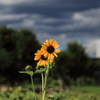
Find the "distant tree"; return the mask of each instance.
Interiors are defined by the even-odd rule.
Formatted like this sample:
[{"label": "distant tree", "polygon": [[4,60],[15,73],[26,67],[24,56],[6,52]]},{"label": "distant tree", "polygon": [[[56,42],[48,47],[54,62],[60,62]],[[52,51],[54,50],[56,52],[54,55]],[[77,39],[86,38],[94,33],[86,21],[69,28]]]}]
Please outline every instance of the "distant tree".
[{"label": "distant tree", "polygon": [[75,41],[76,42],[68,43],[68,50],[67,48],[68,55],[70,62],[69,60],[70,63],[69,64],[70,72],[69,73],[71,77],[75,79],[82,76],[85,76],[88,68],[89,68],[91,63],[90,59],[86,53],[85,54],[85,49],[82,45]]},{"label": "distant tree", "polygon": [[40,44],[37,40],[35,34],[35,32],[30,31],[32,30],[26,29],[22,29],[16,34],[17,36],[17,51],[18,55],[17,53],[18,57],[18,58],[20,62],[20,65],[21,63],[24,67],[29,64],[30,65],[34,66],[35,63],[34,58],[34,54],[37,50],[38,49],[40,48]]},{"label": "distant tree", "polygon": [[93,78],[98,84],[99,86],[100,84],[100,58],[91,58],[91,63],[92,61],[91,66],[88,70],[88,72],[91,78]]},{"label": "distant tree", "polygon": [[16,39],[14,33],[16,33],[16,31],[10,28],[5,27],[7,26],[4,26],[0,27],[0,54],[1,52],[0,60],[0,64],[2,64],[0,68],[4,69],[5,67],[9,67],[11,65],[12,61],[12,58],[13,60],[16,55],[16,52],[13,56],[13,54],[16,50]]},{"label": "distant tree", "polygon": [[[67,44],[67,50],[62,51],[59,55],[59,56],[56,60],[56,64],[55,71],[57,75],[57,77],[60,77],[63,81],[63,82],[67,87],[71,85],[70,84],[71,79],[77,80],[81,79],[81,77],[89,75],[88,76],[92,73],[91,72],[89,73],[91,62],[90,58],[88,56],[85,52],[85,49],[82,45],[75,41],[76,42],[71,42]],[[80,83],[79,81],[78,83]]]},{"label": "distant tree", "polygon": [[4,76],[5,77],[11,82],[19,80],[21,80],[25,79],[26,76],[23,74],[19,74],[18,70],[19,71],[24,69],[27,64],[28,66],[28,64],[33,66],[33,71],[35,69],[34,65],[36,65],[36,63],[34,61],[34,54],[36,51],[36,50],[40,48],[40,44],[36,38],[35,33],[36,32],[29,30],[31,29],[22,29],[18,31],[19,30],[15,30],[11,28],[9,28],[5,26],[1,26],[0,29],[0,75]]},{"label": "distant tree", "polygon": [[[70,80],[69,71],[68,67],[69,59],[67,51],[61,51],[61,54],[60,52],[58,56],[55,60],[55,64],[54,71],[54,76],[53,74],[54,78],[57,78],[58,80],[60,90],[62,93],[62,91],[67,89],[68,91],[70,87]],[[66,87],[67,87],[67,88],[66,89]]]}]

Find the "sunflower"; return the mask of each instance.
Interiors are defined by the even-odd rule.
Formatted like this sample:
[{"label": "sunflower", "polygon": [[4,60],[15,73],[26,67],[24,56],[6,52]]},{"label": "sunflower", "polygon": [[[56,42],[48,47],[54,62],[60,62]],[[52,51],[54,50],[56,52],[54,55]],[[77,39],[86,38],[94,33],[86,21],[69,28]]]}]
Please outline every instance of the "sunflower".
[{"label": "sunflower", "polygon": [[54,57],[57,57],[57,54],[55,54],[60,52],[60,50],[59,49],[55,49],[59,47],[59,45],[55,40],[51,39],[50,40],[46,40],[46,41],[42,46],[41,50],[43,55],[46,57],[48,57],[48,59],[54,59]]},{"label": "sunflower", "polygon": [[48,65],[48,64],[53,62],[53,60],[49,60],[46,56],[45,58],[44,55],[43,55],[41,50],[38,50],[36,54],[35,52],[35,56],[34,60],[39,60],[37,64],[37,65],[44,66]]}]

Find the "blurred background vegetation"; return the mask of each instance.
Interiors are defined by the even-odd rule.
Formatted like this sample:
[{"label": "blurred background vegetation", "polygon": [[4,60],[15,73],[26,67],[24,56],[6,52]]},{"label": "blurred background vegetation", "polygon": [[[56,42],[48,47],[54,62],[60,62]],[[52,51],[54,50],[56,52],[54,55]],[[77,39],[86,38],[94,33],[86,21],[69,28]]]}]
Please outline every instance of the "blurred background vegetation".
[{"label": "blurred background vegetation", "polygon": [[[30,65],[33,67],[33,71],[35,71],[36,63],[36,61],[34,61],[34,53],[41,47],[41,43],[37,40],[35,32],[25,28],[24,29],[16,30],[5,26],[1,26],[0,29],[0,84],[4,84],[12,86],[16,84],[21,84],[25,82],[30,82],[30,77],[26,74],[20,74],[19,71],[24,70],[24,69],[26,65]],[[100,85],[100,79],[99,75],[100,69],[100,59],[92,58],[88,56],[85,52],[85,48],[80,44],[76,41],[66,44],[66,50],[62,50],[61,53],[58,54],[59,57],[55,59],[55,66],[51,73],[50,71],[48,82],[49,83],[53,86],[59,86],[60,91],[69,91],[72,85],[73,86],[88,86],[86,85],[96,86]],[[39,75],[35,75],[34,77],[35,81],[37,84],[41,84],[40,77]]]}]

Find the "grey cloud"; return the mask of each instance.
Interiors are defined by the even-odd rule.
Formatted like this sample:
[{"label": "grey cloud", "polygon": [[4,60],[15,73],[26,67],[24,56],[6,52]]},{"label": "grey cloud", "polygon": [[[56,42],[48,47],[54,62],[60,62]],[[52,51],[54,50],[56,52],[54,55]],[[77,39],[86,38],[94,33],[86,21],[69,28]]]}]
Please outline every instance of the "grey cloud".
[{"label": "grey cloud", "polygon": [[87,9],[96,8],[100,6],[100,1],[98,0],[93,1],[95,0],[83,0],[85,1],[81,0],[73,0],[75,1],[71,0],[61,0],[63,1],[59,0],[53,0],[49,1],[51,0],[47,1],[45,0],[39,1],[41,0],[35,1],[33,0],[33,2],[31,1],[32,2],[27,2],[14,5],[9,6],[13,8],[12,11],[12,13],[19,13],[17,14],[24,13],[35,13],[44,15],[48,17],[48,16],[51,17],[62,17],[61,13],[66,13],[64,12],[68,13],[71,12],[69,13],[73,12],[71,13],[78,11],[83,11]]},{"label": "grey cloud", "polygon": [[[0,22],[1,24],[5,24],[10,27],[17,29],[24,28],[22,27],[27,27],[35,30],[39,41],[43,41],[46,39],[54,38],[55,40],[59,41],[63,48],[65,44],[65,43],[69,41],[77,40],[82,42],[85,43],[86,41],[85,39],[95,38],[100,37],[100,27],[99,29],[100,23],[100,0],[28,0],[30,1],[25,0],[21,0],[21,2],[19,1],[16,3],[13,2],[8,4],[6,3],[0,4]],[[24,16],[19,16],[22,14]]]}]

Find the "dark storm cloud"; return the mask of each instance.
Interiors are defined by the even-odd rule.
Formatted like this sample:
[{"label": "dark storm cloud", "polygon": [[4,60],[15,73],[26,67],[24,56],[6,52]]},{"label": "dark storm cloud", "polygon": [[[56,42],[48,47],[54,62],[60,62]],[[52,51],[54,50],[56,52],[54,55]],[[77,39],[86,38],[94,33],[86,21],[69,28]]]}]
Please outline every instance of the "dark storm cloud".
[{"label": "dark storm cloud", "polygon": [[33,2],[27,2],[29,3],[25,2],[27,3],[21,3],[17,5],[12,5],[12,13],[19,13],[17,14],[22,13],[35,13],[40,14],[51,17],[63,17],[63,13],[69,13],[79,11],[88,10],[86,9],[96,8],[100,7],[100,0],[50,0],[52,1],[48,0],[50,1],[42,0],[41,1],[39,0],[35,1],[33,0]]},{"label": "dark storm cloud", "polygon": [[[74,40],[82,41],[80,42],[85,43],[89,42],[93,43],[95,42],[91,42],[93,40],[95,40],[93,38],[99,38],[100,36],[100,0],[19,0],[15,1],[11,0],[2,0],[4,1],[0,1],[0,24],[5,24],[9,27],[11,27],[17,29],[23,28],[25,27],[33,29],[36,31],[37,38],[38,38],[40,42],[42,42],[46,39],[48,39],[52,38],[58,41],[62,47],[63,48],[66,42]],[[88,47],[92,47],[92,45],[88,45]],[[92,40],[90,41],[90,39],[92,37]],[[91,50],[89,49],[88,49],[89,51]]]}]

